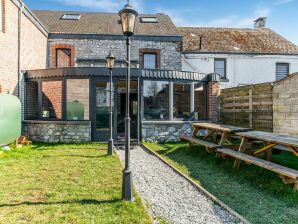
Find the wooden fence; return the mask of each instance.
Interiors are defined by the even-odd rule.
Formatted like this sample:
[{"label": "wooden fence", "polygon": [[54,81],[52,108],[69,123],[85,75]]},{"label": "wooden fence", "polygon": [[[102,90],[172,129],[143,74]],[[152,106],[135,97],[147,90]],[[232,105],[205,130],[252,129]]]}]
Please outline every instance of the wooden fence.
[{"label": "wooden fence", "polygon": [[273,132],[273,87],[272,83],[263,83],[261,84],[251,85],[245,86],[226,89],[222,90],[220,98],[220,122],[224,124],[254,128],[252,129],[259,130],[268,131]]}]

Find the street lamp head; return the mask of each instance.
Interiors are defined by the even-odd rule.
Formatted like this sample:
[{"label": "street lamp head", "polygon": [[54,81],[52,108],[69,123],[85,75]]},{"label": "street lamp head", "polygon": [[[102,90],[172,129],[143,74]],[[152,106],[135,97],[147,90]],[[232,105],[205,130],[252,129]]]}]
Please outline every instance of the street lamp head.
[{"label": "street lamp head", "polygon": [[118,15],[120,16],[121,20],[122,27],[123,33],[126,36],[132,36],[134,33],[135,24],[136,18],[138,15],[137,11],[133,9],[133,8],[129,3],[127,4],[126,4],[124,8],[120,11],[119,11]]},{"label": "street lamp head", "polygon": [[113,69],[114,68],[115,60],[116,59],[112,53],[111,51],[108,56],[106,58],[106,67],[110,69]]}]

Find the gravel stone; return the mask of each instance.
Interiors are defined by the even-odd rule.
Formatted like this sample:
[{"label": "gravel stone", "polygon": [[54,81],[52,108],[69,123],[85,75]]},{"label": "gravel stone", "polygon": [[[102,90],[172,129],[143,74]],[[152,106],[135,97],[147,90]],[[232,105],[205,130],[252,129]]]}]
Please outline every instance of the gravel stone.
[{"label": "gravel stone", "polygon": [[[161,217],[171,223],[183,224],[198,223],[206,223],[210,224],[225,223],[240,223],[240,221],[227,211],[216,204],[193,186],[186,180],[157,158],[140,147],[136,146],[131,152],[131,167],[133,175],[133,181],[137,189],[136,189],[144,200],[149,203],[149,209],[153,217],[156,219]],[[124,150],[118,150],[119,155],[122,160],[124,160]]]}]

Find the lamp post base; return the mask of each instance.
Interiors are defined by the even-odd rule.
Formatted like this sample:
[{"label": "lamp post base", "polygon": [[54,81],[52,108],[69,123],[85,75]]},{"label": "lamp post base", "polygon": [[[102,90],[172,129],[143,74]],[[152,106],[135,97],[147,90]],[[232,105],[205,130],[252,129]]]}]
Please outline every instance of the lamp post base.
[{"label": "lamp post base", "polygon": [[123,174],[122,189],[122,199],[128,201],[133,201],[132,186],[132,175],[130,170],[123,170]]},{"label": "lamp post base", "polygon": [[113,155],[114,148],[113,139],[110,139],[108,142],[108,155],[111,156]]}]

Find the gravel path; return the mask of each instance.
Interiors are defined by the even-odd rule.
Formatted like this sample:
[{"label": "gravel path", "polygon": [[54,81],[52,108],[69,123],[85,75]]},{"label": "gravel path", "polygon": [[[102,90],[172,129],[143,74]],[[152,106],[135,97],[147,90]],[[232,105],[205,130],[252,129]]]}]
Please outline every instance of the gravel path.
[{"label": "gravel path", "polygon": [[[219,206],[215,204],[208,198],[191,185],[188,181],[176,173],[169,167],[162,162],[157,158],[139,147],[135,147],[131,152],[131,166],[133,174],[133,180],[137,190],[144,200],[150,204],[149,209],[154,218],[160,217],[172,223],[182,224],[199,223],[206,223],[210,224],[221,223],[235,223],[235,217]],[[118,152],[122,160],[124,160],[124,150],[119,150]]]}]

